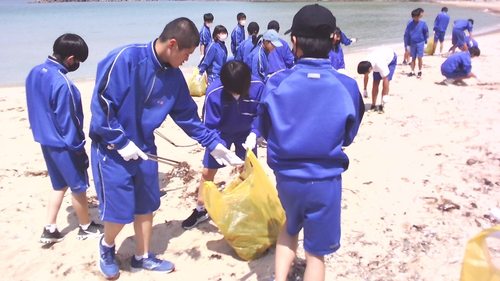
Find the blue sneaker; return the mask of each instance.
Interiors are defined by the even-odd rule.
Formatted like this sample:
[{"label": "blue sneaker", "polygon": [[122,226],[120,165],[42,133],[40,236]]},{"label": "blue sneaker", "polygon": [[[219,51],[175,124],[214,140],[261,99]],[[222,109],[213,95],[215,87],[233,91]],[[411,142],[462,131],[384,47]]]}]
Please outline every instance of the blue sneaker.
[{"label": "blue sneaker", "polygon": [[109,247],[103,246],[101,242],[105,238],[102,236],[98,243],[99,251],[99,271],[109,280],[114,280],[118,279],[119,275],[119,269],[115,257],[115,246]]},{"label": "blue sneaker", "polygon": [[169,273],[173,271],[174,271],[175,267],[173,263],[156,258],[155,256],[150,253],[148,253],[148,258],[144,258],[138,262],[133,255],[131,259],[131,272],[135,272],[139,271],[143,269],[149,270],[160,273]]}]

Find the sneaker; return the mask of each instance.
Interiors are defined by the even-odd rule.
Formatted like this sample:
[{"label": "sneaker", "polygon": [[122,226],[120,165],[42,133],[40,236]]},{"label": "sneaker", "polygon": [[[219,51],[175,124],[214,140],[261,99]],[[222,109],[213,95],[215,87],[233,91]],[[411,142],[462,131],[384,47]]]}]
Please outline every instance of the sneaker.
[{"label": "sneaker", "polygon": [[98,243],[99,251],[99,271],[109,280],[114,280],[118,279],[119,275],[119,269],[115,257],[115,246],[111,247],[107,247],[102,245],[102,241],[104,237],[102,236]]},{"label": "sneaker", "polygon": [[444,82],[446,85],[450,85],[454,83],[454,79],[448,78],[449,79],[445,79]]},{"label": "sneaker", "polygon": [[369,112],[376,112],[377,110],[377,106],[375,105],[371,105],[370,110],[369,108]]},{"label": "sneaker", "polygon": [[379,105],[378,108],[378,113],[381,114],[385,113],[384,110],[384,106],[383,105]]},{"label": "sneaker", "polygon": [[417,78],[421,78],[422,74],[422,73],[420,70],[417,74]]},{"label": "sneaker", "polygon": [[405,61],[404,62],[403,60],[402,65],[409,65],[409,63]]},{"label": "sneaker", "polygon": [[130,267],[132,272],[136,272],[141,270],[144,269],[149,270],[160,273],[169,273],[175,270],[175,267],[173,263],[156,258],[155,256],[150,253],[148,253],[148,257],[144,258],[139,261],[138,262],[134,256],[131,259]]},{"label": "sneaker", "polygon": [[411,77],[415,75],[415,73],[413,71],[409,73],[408,76],[409,77]]},{"label": "sneaker", "polygon": [[195,209],[194,209],[192,214],[185,220],[182,223],[182,227],[187,230],[192,228],[194,227],[201,222],[206,221],[209,217],[209,216],[206,210],[202,211],[198,211]]},{"label": "sneaker", "polygon": [[83,230],[81,226],[79,227],[79,231],[77,235],[77,239],[80,240],[85,240],[88,238],[96,238],[102,236],[104,232],[104,226],[100,224],[96,224],[92,220],[87,230]]},{"label": "sneaker", "polygon": [[46,230],[45,226],[42,234],[39,240],[39,242],[44,243],[55,243],[60,242],[64,239],[60,232],[56,229],[52,234],[47,228]]}]

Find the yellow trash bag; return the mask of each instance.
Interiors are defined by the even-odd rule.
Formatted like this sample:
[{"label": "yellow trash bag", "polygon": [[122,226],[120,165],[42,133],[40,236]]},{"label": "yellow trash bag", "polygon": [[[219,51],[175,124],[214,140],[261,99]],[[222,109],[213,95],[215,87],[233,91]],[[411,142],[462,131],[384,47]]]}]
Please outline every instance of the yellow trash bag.
[{"label": "yellow trash bag", "polygon": [[199,83],[196,78],[199,73],[199,69],[198,68],[194,68],[193,72],[190,78],[187,82],[189,90],[191,96],[195,96],[199,97],[204,95],[206,91],[207,87],[206,78],[206,73],[203,74],[203,77]]},{"label": "yellow trash bag", "polygon": [[473,238],[467,243],[462,268],[460,281],[496,281],[500,280],[500,270],[492,263],[489,250],[486,241],[486,237],[491,237],[500,238],[500,226],[496,226],[482,231]]},{"label": "yellow trash bag", "polygon": [[269,247],[275,244],[279,233],[285,221],[285,214],[277,195],[277,191],[267,176],[253,152],[247,151],[243,172],[224,189],[220,192],[213,182],[205,182],[203,189],[203,195],[206,208],[212,220],[216,224],[226,240],[236,252],[239,257],[245,260],[255,260],[262,256]]},{"label": "yellow trash bag", "polygon": [[428,55],[432,55],[434,50],[433,47],[434,49],[434,42],[433,38],[430,40],[429,40],[425,50],[424,49],[424,54]]}]

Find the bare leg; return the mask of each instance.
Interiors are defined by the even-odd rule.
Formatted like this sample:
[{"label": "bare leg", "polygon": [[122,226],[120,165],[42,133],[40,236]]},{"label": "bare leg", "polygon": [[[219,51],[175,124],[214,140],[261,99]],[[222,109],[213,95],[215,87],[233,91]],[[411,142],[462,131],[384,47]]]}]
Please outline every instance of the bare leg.
[{"label": "bare leg", "polygon": [[420,72],[422,70],[423,62],[423,61],[422,57],[418,57],[418,67]]},{"label": "bare leg", "polygon": [[56,224],[58,212],[59,212],[63,199],[64,195],[68,188],[69,187],[66,187],[60,190],[54,190],[54,189],[50,192],[48,204],[47,223],[48,224]]},{"label": "bare leg", "polygon": [[72,196],[72,204],[80,224],[82,225],[86,225],[90,223],[89,211],[88,207],[88,203],[87,199],[86,192],[82,192],[77,194],[73,193]]},{"label": "bare leg", "polygon": [[104,221],[104,240],[108,245],[112,245],[115,243],[115,239],[124,226],[124,224],[120,224],[106,221],[105,223]]},{"label": "bare leg", "polygon": [[415,58],[412,58],[411,65],[411,71],[414,72],[415,64]]},{"label": "bare leg", "polygon": [[286,281],[288,273],[293,262],[295,258],[296,254],[298,239],[298,234],[293,236],[289,235],[286,230],[286,221],[278,237],[276,246],[275,263],[275,281]]},{"label": "bare leg", "polygon": [[149,251],[152,230],[153,214],[147,214],[145,215],[135,215],[134,225],[134,229],[136,238],[136,255],[141,256],[145,254]]},{"label": "bare leg", "polygon": [[310,252],[305,251],[306,263],[306,267],[304,277],[304,281],[324,281],[325,279],[325,271],[324,256],[320,256],[309,253]]},{"label": "bare leg", "polygon": [[455,49],[458,47],[454,44],[452,47],[452,53],[455,53]]},{"label": "bare leg", "polygon": [[443,48],[444,42],[440,42],[440,54],[442,54],[443,50]]},{"label": "bare leg", "polygon": [[203,188],[205,181],[213,181],[216,174],[218,170],[217,169],[213,169],[203,168],[202,172],[202,176],[200,181],[200,185],[198,189],[197,204],[198,206],[202,206],[204,205],[203,192]]},{"label": "bare leg", "polygon": [[375,81],[374,79],[373,83],[372,92],[372,105],[376,105],[378,94],[380,81]]}]

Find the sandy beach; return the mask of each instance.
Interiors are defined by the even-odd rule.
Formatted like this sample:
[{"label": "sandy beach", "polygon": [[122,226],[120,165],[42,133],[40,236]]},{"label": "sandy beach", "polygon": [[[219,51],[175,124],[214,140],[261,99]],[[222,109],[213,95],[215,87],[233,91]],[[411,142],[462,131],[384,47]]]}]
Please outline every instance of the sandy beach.
[{"label": "sandy beach", "polygon": [[[399,62],[390,89],[391,102],[386,105],[386,114],[366,113],[354,143],[345,149],[351,161],[348,171],[343,174],[342,246],[339,251],[326,257],[328,267],[327,280],[459,280],[466,242],[481,230],[498,224],[489,217],[489,209],[500,205],[500,143],[497,125],[500,121],[500,79],[498,75],[500,60],[500,32],[475,37],[481,50],[481,56],[472,60],[473,72],[481,77],[481,83],[472,78],[459,85],[443,85],[440,67],[445,58],[438,56],[424,56],[423,78],[407,77],[411,67],[401,65],[404,45],[395,49]],[[34,142],[28,124],[24,87],[0,88],[0,142],[0,198],[1,220],[0,247],[8,257],[0,266],[4,280],[104,280],[97,269],[97,239],[81,241],[76,239],[78,222],[71,206],[71,195],[67,193],[58,216],[58,228],[66,236],[63,242],[52,245],[38,243],[46,217],[48,193],[51,187],[39,144]],[[167,193],[155,215],[151,251],[176,264],[176,271],[167,275],[144,272],[132,274],[128,267],[135,248],[132,225],[127,225],[117,238],[117,257],[121,270],[120,280],[167,280],[198,281],[206,280],[233,281],[274,280],[274,246],[259,260],[248,262],[239,258],[211,221],[185,232],[180,223],[189,216],[195,204],[195,196],[202,170],[203,148],[184,134],[169,118],[158,130],[175,144],[189,147],[177,147],[157,137],[158,155],[189,163],[192,179],[187,182],[180,169],[160,164],[160,188]],[[81,93],[85,115],[85,130],[87,134],[90,117],[90,102],[94,81],[75,82]],[[346,69],[362,89],[363,77],[356,73],[356,66],[368,53],[345,53]],[[301,280],[305,263],[303,248],[299,244],[299,252],[289,280]],[[89,168],[91,184],[88,194],[92,219],[98,221],[98,211],[92,174]],[[230,182],[235,176],[231,167],[219,170],[215,182]],[[500,2],[475,3],[445,2],[444,5],[475,5],[499,11]],[[273,172],[267,167],[265,148],[259,148],[259,160],[274,183]],[[425,18],[430,28],[438,11],[426,11]],[[193,97],[201,110],[204,97]],[[493,256],[500,257],[500,247],[494,247]],[[447,38],[444,49],[448,49],[452,43]],[[372,98],[365,98],[365,103],[368,109]],[[460,209],[448,209],[452,202]],[[182,69],[188,76],[192,69]],[[90,152],[90,139],[85,147]]]}]

